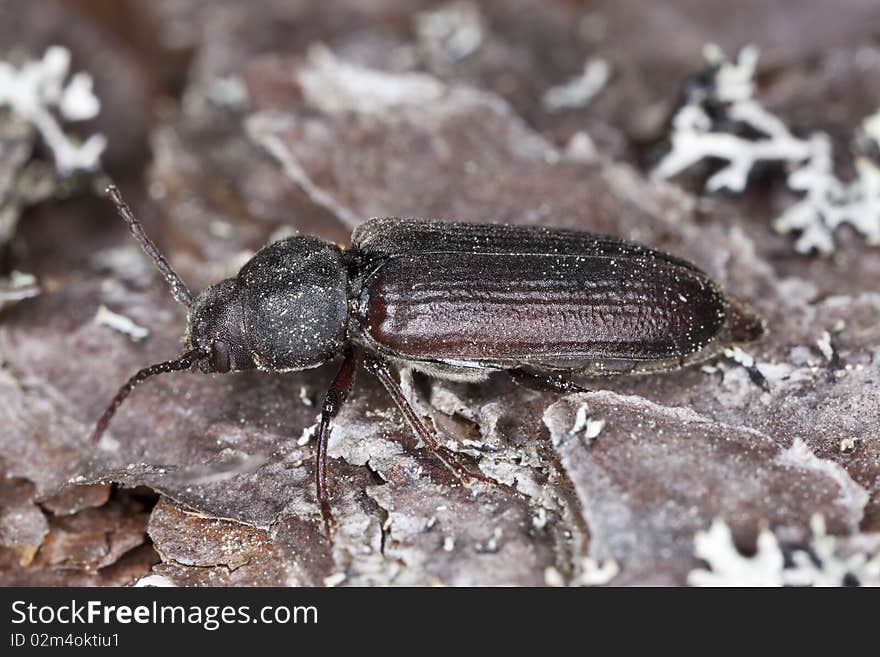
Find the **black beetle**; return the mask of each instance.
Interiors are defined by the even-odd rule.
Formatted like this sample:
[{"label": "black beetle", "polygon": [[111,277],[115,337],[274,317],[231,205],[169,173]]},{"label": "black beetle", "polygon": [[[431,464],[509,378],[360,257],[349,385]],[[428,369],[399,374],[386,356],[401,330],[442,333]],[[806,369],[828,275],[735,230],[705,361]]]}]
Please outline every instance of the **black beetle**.
[{"label": "black beetle", "polygon": [[478,381],[501,369],[520,379],[567,391],[584,389],[565,378],[572,374],[589,376],[664,371],[707,360],[731,345],[755,340],[764,332],[761,320],[740,302],[728,296],[701,270],[681,259],[627,241],[568,230],[488,224],[483,225],[390,218],[369,220],[354,231],[350,248],[344,249],[311,236],[297,236],[274,242],[257,253],[235,277],[221,281],[194,298],[149,238],[114,186],[107,190],[132,232],[167,280],[176,299],[189,308],[186,352],[177,359],[153,365],[138,372],[121,388],[98,422],[91,439],[97,444],[116,410],[138,382],[156,374],[189,369],[196,364],[205,373],[258,369],[275,373],[318,367],[341,353],[344,360],[325,397],[318,431],[316,477],[317,495],[328,536],[332,533],[333,522],[326,477],[329,425],[350,390],[357,365],[362,361],[380,380],[426,447],[464,480],[485,477],[470,470],[457,454],[442,445],[410,406],[387,364],[405,365],[446,379]]}]

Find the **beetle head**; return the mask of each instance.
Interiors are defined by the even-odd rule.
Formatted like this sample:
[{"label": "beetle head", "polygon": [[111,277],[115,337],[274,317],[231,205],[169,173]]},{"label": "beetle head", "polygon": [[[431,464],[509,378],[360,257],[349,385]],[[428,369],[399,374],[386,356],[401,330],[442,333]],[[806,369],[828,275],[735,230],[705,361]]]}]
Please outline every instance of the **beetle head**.
[{"label": "beetle head", "polygon": [[226,279],[204,290],[197,296],[190,307],[188,328],[186,338],[189,348],[203,353],[206,357],[200,361],[200,368],[205,372],[225,373],[255,368],[255,364],[244,342],[242,308],[239,298],[239,287],[236,279]]},{"label": "beetle head", "polygon": [[190,322],[187,338],[190,348],[178,358],[154,364],[140,370],[121,386],[99,420],[91,436],[91,443],[97,444],[119,407],[138,384],[150,377],[171,372],[188,370],[198,363],[205,372],[225,372],[235,369],[246,369],[253,366],[253,362],[242,347],[239,306],[234,301],[235,282],[230,280],[224,281],[208,289],[194,300],[188,288],[147,235],[116,187],[111,185],[107,190],[123,220],[127,223],[132,234],[166,280],[174,297],[190,309]]}]

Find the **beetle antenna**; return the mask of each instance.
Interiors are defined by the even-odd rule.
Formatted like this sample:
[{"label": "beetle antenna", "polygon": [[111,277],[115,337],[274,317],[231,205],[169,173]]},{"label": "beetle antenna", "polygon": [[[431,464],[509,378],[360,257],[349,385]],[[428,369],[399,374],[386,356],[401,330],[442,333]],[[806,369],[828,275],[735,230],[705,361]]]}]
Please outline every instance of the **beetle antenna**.
[{"label": "beetle antenna", "polygon": [[155,375],[189,369],[196,361],[208,355],[201,349],[195,349],[187,352],[177,359],[155,364],[141,370],[129,379],[119,390],[99,420],[91,437],[91,443],[96,446],[119,407],[137,385],[142,381]]},{"label": "beetle antenna", "polygon": [[109,185],[106,191],[116,206],[118,213],[128,225],[132,234],[139,243],[146,254],[150,256],[170,286],[172,294],[176,300],[188,307],[192,304],[192,296],[187,286],[171,266],[166,259],[145,232],[141,223],[134,215],[128,204],[124,201],[118,188],[114,185]]}]

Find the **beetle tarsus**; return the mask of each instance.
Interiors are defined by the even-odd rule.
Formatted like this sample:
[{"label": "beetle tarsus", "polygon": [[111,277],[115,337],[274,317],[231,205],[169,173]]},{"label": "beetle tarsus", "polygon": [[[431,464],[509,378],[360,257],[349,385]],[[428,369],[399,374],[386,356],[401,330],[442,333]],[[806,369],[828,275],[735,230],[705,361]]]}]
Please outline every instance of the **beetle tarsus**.
[{"label": "beetle tarsus", "polygon": [[337,414],[352,388],[359,355],[350,347],[345,353],[342,364],[325,395],[323,403],[320,423],[318,433],[315,477],[316,485],[316,492],[327,538],[332,542],[333,536],[337,525],[332,510],[327,482],[327,450],[330,431],[330,423]]},{"label": "beetle tarsus", "polygon": [[426,444],[426,448],[437,458],[446,465],[461,482],[466,485],[470,485],[475,480],[493,484],[497,482],[480,473],[475,471],[467,464],[462,456],[439,443],[435,440],[434,444],[430,445]]},{"label": "beetle tarsus", "polygon": [[400,386],[395,380],[385,362],[374,358],[369,358],[366,365],[378,378],[403,414],[407,422],[413,430],[421,439],[426,449],[447,466],[462,483],[471,484],[473,479],[489,483],[496,483],[492,479],[475,471],[465,463],[460,455],[441,444],[420,418],[407,400]]}]

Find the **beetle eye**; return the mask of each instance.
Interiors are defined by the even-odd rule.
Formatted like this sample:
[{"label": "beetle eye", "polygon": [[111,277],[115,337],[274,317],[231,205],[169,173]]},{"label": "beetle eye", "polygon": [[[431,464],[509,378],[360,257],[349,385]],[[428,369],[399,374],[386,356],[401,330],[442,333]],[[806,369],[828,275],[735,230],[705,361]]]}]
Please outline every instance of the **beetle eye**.
[{"label": "beetle eye", "polygon": [[211,350],[211,366],[214,371],[220,373],[225,373],[229,372],[230,368],[229,350],[226,344],[220,340],[216,340],[212,343]]}]

